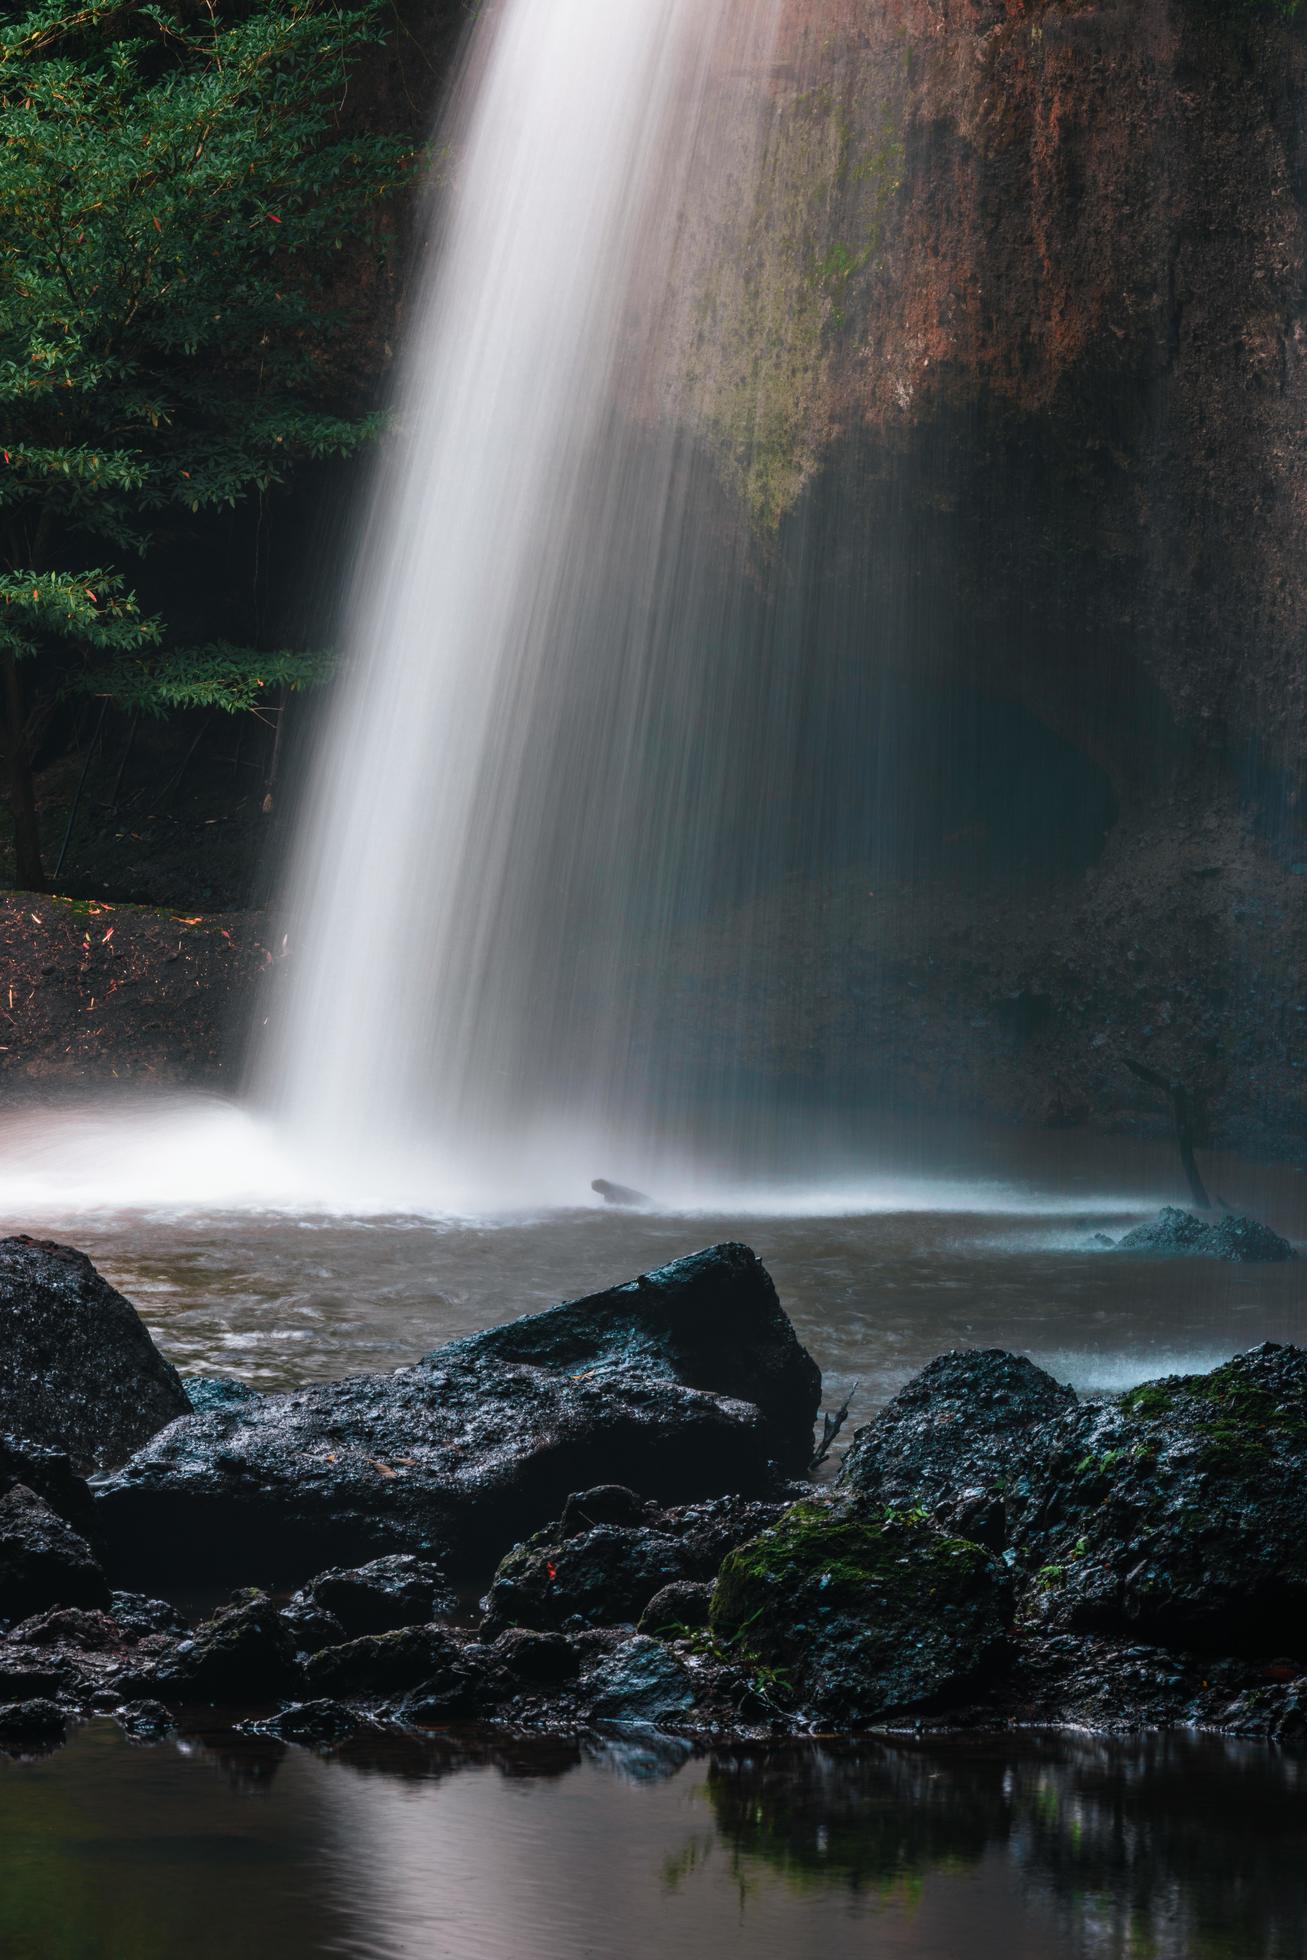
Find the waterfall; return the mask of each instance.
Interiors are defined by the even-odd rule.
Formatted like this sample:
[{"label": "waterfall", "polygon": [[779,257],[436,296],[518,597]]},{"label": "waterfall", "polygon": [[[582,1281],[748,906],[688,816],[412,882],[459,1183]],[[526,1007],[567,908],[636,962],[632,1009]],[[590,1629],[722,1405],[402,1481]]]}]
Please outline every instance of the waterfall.
[{"label": "waterfall", "polygon": [[440,139],[425,264],[408,320],[394,422],[359,546],[343,627],[346,658],[293,854],[286,998],[259,1056],[257,1079],[298,1155],[343,1180],[393,1181],[397,1199],[449,1202],[584,1195],[590,1174],[641,1175],[736,1100],[737,1043],[719,1072],[680,1051],[667,976],[674,933],[748,894],[750,872],[793,816],[775,784],[757,782],[756,728],[785,724],[792,669],[763,643],[767,622],[720,481],[682,410],[714,290],[716,229],[734,203],[747,208],[764,173],[776,5],[765,0],[506,0],[479,23]]}]

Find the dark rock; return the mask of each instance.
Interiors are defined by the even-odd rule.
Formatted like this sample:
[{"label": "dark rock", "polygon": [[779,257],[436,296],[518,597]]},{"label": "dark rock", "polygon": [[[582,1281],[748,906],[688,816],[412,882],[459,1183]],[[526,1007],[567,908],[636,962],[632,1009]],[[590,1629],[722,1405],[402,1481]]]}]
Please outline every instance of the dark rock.
[{"label": "dark rock", "polygon": [[1281,1263],[1296,1257],[1293,1247],[1288,1241],[1260,1222],[1245,1216],[1226,1214],[1212,1225],[1204,1250],[1207,1255],[1236,1263]]},{"label": "dark rock", "polygon": [[935,1359],[853,1438],[842,1467],[838,1484],[868,1508],[925,1506],[939,1524],[965,1538],[1002,1551],[1006,1541],[1006,1506],[1032,1464],[1041,1460],[1048,1423],[1076,1406],[1076,1395],[1026,1358],[993,1349],[949,1352]]},{"label": "dark rock", "polygon": [[242,1407],[259,1399],[260,1393],[250,1385],[235,1378],[211,1376],[183,1376],[182,1380],[192,1411],[198,1413]]},{"label": "dark rock", "polygon": [[555,1685],[575,1677],[579,1666],[578,1651],[571,1641],[558,1634],[513,1627],[501,1634],[493,1645],[494,1662],[522,1682],[535,1686]]},{"label": "dark rock", "polygon": [[292,1694],[301,1687],[303,1678],[292,1635],[270,1598],[257,1591],[240,1597],[201,1624],[156,1667],[153,1678],[157,1693],[172,1700],[201,1701],[216,1704],[258,1702]]},{"label": "dark rock", "polygon": [[[635,1624],[654,1595],[679,1582],[712,1580],[727,1552],[776,1521],[784,1504],[727,1497],[663,1510],[623,1488],[602,1487],[569,1498],[560,1521],[509,1552],[497,1571],[485,1603],[490,1631],[507,1624],[540,1627]],[[588,1518],[605,1520],[588,1527]]]},{"label": "dark rock", "polygon": [[115,1591],[111,1597],[109,1611],[122,1633],[134,1639],[150,1635],[183,1635],[188,1624],[184,1616],[169,1602],[133,1593]]},{"label": "dark rock", "polygon": [[305,1667],[306,1680],[316,1695],[354,1697],[394,1696],[421,1687],[466,1694],[469,1677],[461,1641],[444,1626],[408,1627],[384,1634],[362,1637],[311,1656]]},{"label": "dark rock", "polygon": [[139,1699],[121,1704],[113,1712],[118,1725],[132,1738],[144,1741],[161,1739],[174,1731],[175,1725],[172,1715],[162,1703],[148,1699]]},{"label": "dark rock", "polygon": [[638,1624],[638,1632],[656,1637],[674,1630],[703,1628],[708,1624],[713,1588],[708,1582],[681,1582],[671,1583],[658,1592],[647,1604]]},{"label": "dark rock", "polygon": [[591,1189],[609,1205],[624,1208],[635,1208],[648,1206],[653,1202],[648,1196],[634,1189],[600,1178],[592,1181]]},{"label": "dark rock", "polygon": [[357,1711],[336,1700],[322,1698],[291,1705],[268,1718],[239,1725],[242,1732],[263,1735],[312,1746],[329,1747],[357,1732],[363,1719]]},{"label": "dark rock", "polygon": [[87,1542],[39,1497],[21,1485],[14,1485],[0,1501],[0,1613],[11,1623],[25,1620],[54,1606],[108,1607],[110,1596],[108,1583]]},{"label": "dark rock", "polygon": [[1296,1257],[1292,1245],[1262,1223],[1245,1216],[1226,1214],[1216,1221],[1206,1221],[1177,1207],[1164,1207],[1155,1220],[1147,1221],[1124,1235],[1116,1244],[1116,1249],[1132,1252],[1210,1257],[1238,1263],[1281,1262]]},{"label": "dark rock", "polygon": [[1303,1492],[1307,1487],[1307,1351],[1268,1343],[1205,1375],[1171,1377],[1132,1389],[1113,1407],[1084,1408],[1054,1425],[1044,1469],[1030,1480],[1030,1495],[1015,1530],[1026,1587],[1021,1614],[1031,1624],[1075,1632],[1103,1632],[1225,1652],[1288,1652],[1307,1660],[1307,1560],[1304,1556]]},{"label": "dark rock", "polygon": [[415,1625],[424,1625],[454,1612],[457,1601],[438,1568],[408,1555],[390,1555],[353,1569],[338,1569],[319,1574],[290,1604],[312,1606],[331,1617],[343,1630],[344,1639]]},{"label": "dark rock", "polygon": [[77,1475],[66,1452],[33,1444],[8,1436],[0,1436],[0,1498],[18,1483],[34,1492],[58,1515],[84,1536],[89,1536],[92,1526],[93,1506],[90,1488],[85,1479]]},{"label": "dark rock", "polygon": [[942,1535],[915,1514],[891,1513],[875,1522],[829,1502],[807,1501],[786,1512],[776,1526],[726,1558],[714,1590],[710,1619],[714,1634],[771,1705],[810,1712],[822,1721],[853,1729],[908,1712],[943,1706],[986,1677],[1005,1656],[1011,1611],[1010,1584],[1002,1565],[980,1546]]},{"label": "dark rock", "polygon": [[43,1698],[0,1704],[0,1741],[11,1744],[29,1741],[60,1740],[66,1732],[67,1720],[65,1713],[54,1701]]},{"label": "dark rock", "polygon": [[0,1429],[47,1448],[67,1452],[79,1470],[117,1465],[175,1418],[189,1413],[190,1405],[179,1377],[159,1352],[133,1306],[103,1280],[83,1253],[55,1244],[17,1237],[0,1240]]},{"label": "dark rock", "polygon": [[499,1567],[488,1596],[489,1616],[494,1623],[546,1628],[573,1621],[593,1626],[636,1621],[650,1598],[673,1581],[689,1576],[690,1561],[677,1540],[654,1530],[603,1525],[574,1537],[555,1542],[545,1533],[510,1552]]},{"label": "dark rock", "polygon": [[623,1643],[589,1672],[581,1686],[592,1716],[597,1721],[654,1726],[684,1719],[694,1704],[694,1687],[688,1672],[662,1642],[638,1634]]},{"label": "dark rock", "polygon": [[75,1608],[57,1608],[22,1622],[13,1628],[7,1637],[11,1643],[36,1647],[69,1648],[81,1653],[104,1652],[123,1645],[122,1631],[109,1612]]},{"label": "dark rock", "polygon": [[296,1595],[282,1610],[281,1617],[291,1636],[297,1652],[301,1657],[318,1652],[325,1648],[342,1644],[350,1637],[341,1623],[331,1614],[313,1604],[303,1593]]},{"label": "dark rock", "polygon": [[480,1574],[501,1551],[559,1512],[567,1496],[605,1474],[671,1504],[723,1490],[762,1492],[774,1481],[773,1463],[801,1467],[808,1459],[821,1379],[778,1304],[770,1278],[747,1248],[727,1245],[684,1260],[626,1286],[448,1345],[412,1369],[311,1387],[176,1423],[103,1487],[96,1514],[118,1575],[177,1569],[189,1552],[196,1567],[241,1576],[255,1570],[286,1584],[320,1566],[399,1550]]},{"label": "dark rock", "polygon": [[577,1535],[599,1525],[634,1526],[646,1522],[651,1511],[657,1508],[629,1488],[619,1485],[602,1485],[589,1490],[570,1494],[564,1506],[559,1528],[560,1535],[566,1537]]}]

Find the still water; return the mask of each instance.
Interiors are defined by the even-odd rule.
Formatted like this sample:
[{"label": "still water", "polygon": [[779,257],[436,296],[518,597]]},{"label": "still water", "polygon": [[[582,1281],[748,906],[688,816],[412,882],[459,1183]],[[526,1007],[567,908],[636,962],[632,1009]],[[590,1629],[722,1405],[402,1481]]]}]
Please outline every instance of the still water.
[{"label": "still water", "polygon": [[846,1955],[952,1960],[1297,1960],[1307,1951],[1307,1761],[1195,1735],[1126,1742],[1039,1734],[921,1746],[908,1740],[695,1753],[651,1736],[532,1743],[449,1737],[356,1740],[334,1758],[226,1737],[134,1747],[97,1722],[48,1760],[0,1763],[0,1951],[10,1960],[208,1960],[208,1956],[455,1956],[460,1960],[651,1960],[748,1955],[754,1960],[836,1960]]}]

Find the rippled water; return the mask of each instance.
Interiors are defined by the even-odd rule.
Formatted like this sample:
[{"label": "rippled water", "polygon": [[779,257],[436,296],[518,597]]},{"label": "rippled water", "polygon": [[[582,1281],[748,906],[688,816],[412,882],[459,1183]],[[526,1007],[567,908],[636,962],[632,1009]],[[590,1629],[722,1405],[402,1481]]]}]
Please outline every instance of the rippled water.
[{"label": "rippled water", "polygon": [[[622,1212],[599,1205],[468,1220],[255,1209],[203,1210],[176,1200],[147,1209],[124,1206],[116,1186],[103,1195],[35,1172],[10,1225],[78,1243],[140,1308],[163,1348],[183,1371],[231,1373],[264,1387],[408,1363],[443,1340],[620,1280],[720,1239],[744,1239],[759,1252],[835,1397],[859,1382],[853,1414],[865,1415],[930,1358],[950,1346],[1000,1345],[1024,1351],[1082,1389],[1120,1388],[1159,1372],[1207,1367],[1264,1339],[1303,1339],[1307,1329],[1303,1264],[1259,1268],[1118,1256],[1090,1246],[1095,1231],[1115,1233],[1162,1202],[1180,1198],[1171,1148],[1064,1135],[1007,1134],[943,1143],[927,1135],[899,1136],[859,1174],[730,1191],[708,1187],[700,1209],[683,1190],[674,1209]],[[1301,1172],[1211,1161],[1213,1186],[1299,1240],[1307,1236],[1307,1180]]]},{"label": "rippled water", "polygon": [[1306,1952],[1307,1763],[1258,1748],[1189,1735],[1127,1742],[1029,1734],[979,1742],[831,1744],[701,1754],[649,1736],[532,1743],[449,1737],[359,1739],[334,1758],[226,1737],[133,1747],[106,1724],[90,1724],[63,1753],[42,1761],[0,1763],[0,1950],[8,1960],[199,1960],[231,1954],[480,1960],[635,1960],[744,1954],[762,1960],[878,1955],[930,1960],[1297,1960]]}]

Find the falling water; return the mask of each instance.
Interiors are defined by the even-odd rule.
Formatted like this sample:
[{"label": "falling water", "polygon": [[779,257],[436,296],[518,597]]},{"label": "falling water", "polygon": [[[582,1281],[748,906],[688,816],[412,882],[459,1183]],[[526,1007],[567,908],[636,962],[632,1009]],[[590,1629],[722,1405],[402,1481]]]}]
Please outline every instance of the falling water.
[{"label": "falling water", "polygon": [[687,1078],[667,1029],[666,965],[672,932],[737,892],[767,825],[785,821],[769,786],[751,785],[750,724],[786,713],[777,665],[740,624],[751,603],[744,547],[727,532],[702,552],[706,464],[671,412],[706,296],[712,227],[732,201],[747,205],[765,168],[773,0],[507,0],[479,26],[443,148],[452,182],[437,198],[429,260],[411,317],[394,433],[359,554],[346,626],[349,657],[303,824],[292,884],[295,913],[289,995],[260,1069],[302,1154],[396,1175],[411,1194],[418,1163],[432,1196],[585,1194],[579,1172],[644,1170],[660,1138],[686,1140],[696,1112],[730,1100],[729,1082]]}]

